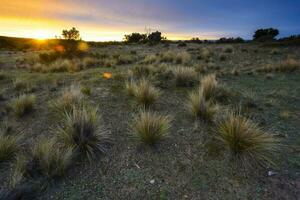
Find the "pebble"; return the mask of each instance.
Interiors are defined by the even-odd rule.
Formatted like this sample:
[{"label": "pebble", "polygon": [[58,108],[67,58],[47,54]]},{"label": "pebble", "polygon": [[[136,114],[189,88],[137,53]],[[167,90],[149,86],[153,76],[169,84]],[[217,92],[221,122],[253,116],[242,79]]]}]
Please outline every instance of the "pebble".
[{"label": "pebble", "polygon": [[153,178],[151,181],[150,179],[150,184],[154,184],[155,182],[155,180]]}]

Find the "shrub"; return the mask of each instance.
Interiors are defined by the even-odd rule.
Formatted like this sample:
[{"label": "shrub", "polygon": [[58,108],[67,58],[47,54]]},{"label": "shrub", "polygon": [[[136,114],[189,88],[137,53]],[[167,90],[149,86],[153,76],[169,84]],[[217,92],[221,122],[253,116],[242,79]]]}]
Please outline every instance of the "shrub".
[{"label": "shrub", "polygon": [[134,86],[134,95],[138,103],[146,107],[148,107],[152,104],[158,99],[160,95],[160,91],[151,84],[147,79],[143,78],[138,82],[136,86]]},{"label": "shrub", "polygon": [[15,159],[13,163],[12,164],[12,171],[10,179],[10,185],[13,189],[14,188],[21,183],[24,179],[27,172],[28,158],[22,154],[18,154]]},{"label": "shrub", "polygon": [[175,79],[176,85],[177,86],[192,86],[195,82],[197,78],[197,75],[194,69],[189,67],[178,67],[173,70],[173,71]]},{"label": "shrub", "polygon": [[1,130],[0,135],[0,162],[9,160],[15,157],[17,153],[20,149],[20,145],[22,137],[19,135],[8,135],[4,133],[3,134]]},{"label": "shrub", "polygon": [[78,106],[74,107],[70,113],[65,113],[64,118],[64,124],[60,127],[58,137],[63,144],[68,147],[73,148],[82,155],[84,155],[90,161],[99,153],[103,153],[106,149],[106,143],[109,142],[108,132],[104,130],[103,124],[101,122],[98,115],[98,110],[85,105],[83,106]]},{"label": "shrub", "polygon": [[202,92],[203,91],[199,89],[189,94],[188,101],[186,105],[188,110],[195,118],[199,118],[206,121],[210,121],[209,122],[213,120],[216,113],[218,109],[216,105],[214,105],[211,101],[207,101],[203,95]]},{"label": "shrub", "polygon": [[21,117],[28,113],[32,111],[35,103],[36,99],[35,95],[26,95],[24,94],[18,97],[13,101],[13,105],[14,111],[16,115],[16,116]]},{"label": "shrub", "polygon": [[259,41],[263,41],[274,40],[275,38],[279,33],[280,32],[276,29],[272,28],[269,28],[265,29],[260,29],[256,30],[254,35],[253,36],[253,40]]},{"label": "shrub", "polygon": [[154,70],[153,66],[149,65],[145,66],[134,66],[131,71],[133,76],[134,76],[138,78],[142,77],[146,77],[152,74]]},{"label": "shrub", "polygon": [[134,137],[138,138],[140,141],[148,145],[152,145],[156,143],[160,140],[164,138],[168,135],[170,127],[170,123],[171,121],[169,116],[163,116],[156,113],[153,113],[149,111],[141,111],[140,113],[135,116],[132,123],[131,128],[134,134]]},{"label": "shrub", "polygon": [[217,85],[219,83],[217,83],[215,74],[211,74],[203,77],[201,81],[201,87],[202,93],[206,100],[213,99],[216,93]]},{"label": "shrub", "polygon": [[52,101],[49,106],[57,115],[62,116],[66,113],[65,112],[69,113],[70,112],[73,110],[74,106],[81,105],[84,97],[79,88],[79,87],[72,85],[69,89],[65,89],[62,93],[62,96],[56,100]]},{"label": "shrub", "polygon": [[265,132],[261,129],[254,123],[248,119],[236,114],[230,113],[227,119],[223,120],[219,123],[217,127],[218,139],[221,140],[229,151],[232,159],[238,162],[236,163],[245,168],[252,167],[262,166],[266,167],[270,164],[274,164],[272,159],[274,154],[278,149],[279,141],[271,135]]},{"label": "shrub", "polygon": [[32,154],[33,156],[33,162],[36,170],[43,175],[47,176],[48,177],[60,177],[64,175],[66,171],[70,166],[72,162],[73,153],[73,149],[72,148],[68,148],[63,150],[57,146],[56,140],[52,139],[42,139],[34,146]]}]

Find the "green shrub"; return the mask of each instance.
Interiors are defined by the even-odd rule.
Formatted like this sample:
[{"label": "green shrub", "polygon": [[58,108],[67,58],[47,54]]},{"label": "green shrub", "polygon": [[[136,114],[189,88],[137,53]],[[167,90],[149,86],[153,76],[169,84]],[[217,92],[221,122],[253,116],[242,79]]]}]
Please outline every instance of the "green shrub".
[{"label": "green shrub", "polygon": [[92,93],[92,89],[90,87],[86,86],[82,86],[80,89],[81,93],[87,96],[90,96]]},{"label": "green shrub", "polygon": [[152,145],[163,139],[168,135],[170,127],[170,123],[171,121],[169,116],[163,116],[156,113],[153,113],[149,111],[141,111],[140,113],[136,115],[133,121],[131,126],[134,137],[138,138],[140,141],[148,145]]},{"label": "green shrub", "polygon": [[63,144],[68,147],[73,148],[82,155],[86,157],[91,161],[98,153],[102,153],[105,151],[107,142],[109,142],[108,132],[104,131],[104,127],[99,118],[97,109],[85,105],[83,106],[78,106],[74,107],[70,113],[65,113],[64,118],[64,122],[61,128],[60,126],[58,137]]},{"label": "green shrub", "polygon": [[16,98],[13,102],[13,108],[16,115],[16,116],[21,117],[27,114],[33,110],[36,99],[35,95],[25,95],[25,94]]},{"label": "green shrub", "polygon": [[266,167],[274,164],[273,159],[274,154],[277,152],[279,145],[279,140],[273,137],[273,136],[259,128],[257,124],[252,122],[248,119],[236,114],[231,113],[226,119],[220,121],[217,127],[218,139],[221,140],[230,153],[232,159],[239,165],[245,168],[252,167],[256,167],[261,166]]},{"label": "green shrub", "polygon": [[176,67],[173,72],[174,74],[176,86],[191,86],[196,82],[197,76],[197,75],[194,69],[189,67]]}]

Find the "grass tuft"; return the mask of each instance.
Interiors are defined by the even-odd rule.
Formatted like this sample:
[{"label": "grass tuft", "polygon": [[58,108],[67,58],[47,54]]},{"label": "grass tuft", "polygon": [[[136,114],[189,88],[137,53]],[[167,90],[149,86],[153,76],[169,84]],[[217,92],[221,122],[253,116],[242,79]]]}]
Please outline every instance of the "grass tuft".
[{"label": "grass tuft", "polygon": [[193,68],[187,67],[176,67],[173,72],[174,74],[176,86],[191,86],[195,83],[197,78],[197,74]]},{"label": "grass tuft", "polygon": [[108,132],[104,130],[103,125],[99,118],[97,109],[89,107],[85,105],[74,107],[70,113],[66,112],[64,116],[64,123],[62,127],[60,127],[58,137],[61,142],[66,146],[74,149],[86,157],[91,161],[95,158],[98,153],[103,153],[106,149],[106,143],[109,142]]},{"label": "grass tuft", "polygon": [[216,81],[216,76],[215,74],[211,74],[203,77],[200,84],[201,84],[200,87],[202,91],[202,93],[206,100],[213,99],[215,97],[218,84],[217,79]]},{"label": "grass tuft", "polygon": [[202,90],[199,89],[189,94],[188,101],[186,105],[187,108],[190,113],[196,118],[202,119],[202,120],[211,122],[212,121],[213,121],[215,115],[218,110],[218,107],[209,100],[207,101],[203,95]]},{"label": "grass tuft", "polygon": [[153,145],[159,141],[163,139],[168,135],[170,127],[170,123],[171,121],[169,116],[163,116],[156,113],[153,113],[149,111],[141,111],[140,113],[135,116],[131,126],[133,132],[135,137],[141,141],[143,143],[149,145]]},{"label": "grass tuft", "polygon": [[24,94],[18,97],[13,101],[13,105],[14,111],[17,117],[21,117],[30,112],[33,110],[36,99],[35,95],[26,95]]},{"label": "grass tuft", "polygon": [[0,132],[0,162],[10,160],[15,157],[17,153],[20,149],[20,145],[22,138],[20,135],[8,135],[4,133]]},{"label": "grass tuft", "polygon": [[159,89],[155,88],[147,79],[143,78],[135,85],[136,84],[131,85],[131,87],[133,91],[134,96],[137,102],[141,105],[148,107],[154,103],[160,96],[161,93]]},{"label": "grass tuft", "polygon": [[261,166],[266,167],[270,165],[274,165],[273,159],[274,154],[277,152],[279,144],[278,140],[268,133],[264,132],[257,124],[237,114],[230,113],[227,119],[223,120],[218,124],[217,128],[218,138],[223,142],[225,146],[229,151],[232,159],[240,166],[244,168]]},{"label": "grass tuft", "polygon": [[71,166],[72,162],[73,154],[73,150],[71,147],[64,149],[59,148],[57,143],[55,139],[42,139],[34,146],[32,154],[33,156],[33,163],[36,164],[36,170],[47,177],[60,177],[64,175],[69,167]]}]

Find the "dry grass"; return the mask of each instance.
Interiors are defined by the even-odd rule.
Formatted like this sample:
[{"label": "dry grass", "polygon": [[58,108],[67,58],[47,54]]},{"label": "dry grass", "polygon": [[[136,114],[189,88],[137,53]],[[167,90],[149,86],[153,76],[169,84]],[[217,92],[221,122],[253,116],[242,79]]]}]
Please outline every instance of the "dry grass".
[{"label": "dry grass", "polygon": [[20,146],[22,138],[21,135],[8,135],[4,133],[1,130],[0,135],[0,162],[10,160],[15,157],[17,153],[20,149]]},{"label": "dry grass", "polygon": [[189,94],[188,101],[186,104],[186,106],[189,112],[196,118],[202,119],[202,120],[211,122],[212,120],[213,122],[214,117],[218,110],[218,107],[210,101],[207,101],[203,95],[202,92],[203,91],[199,89]]},{"label": "dry grass", "polygon": [[17,117],[21,117],[27,114],[33,110],[36,99],[35,95],[25,95],[25,94],[16,98],[13,102],[13,107],[15,114]]},{"label": "dry grass", "polygon": [[157,56],[155,55],[151,55],[153,54],[149,55],[146,55],[143,61],[141,61],[145,64],[152,64],[157,62],[158,60]]},{"label": "dry grass", "polygon": [[178,64],[187,64],[189,63],[191,59],[191,55],[187,52],[186,51],[182,51],[176,54],[175,62]]},{"label": "dry grass", "polygon": [[135,95],[136,87],[137,87],[136,83],[132,80],[128,81],[126,81],[125,84],[125,89],[127,93],[129,96],[133,96]]},{"label": "dry grass", "polygon": [[85,105],[86,106],[80,106],[74,107],[70,113],[66,112],[64,116],[64,124],[59,129],[58,138],[61,143],[66,147],[73,148],[82,155],[84,155],[90,161],[97,156],[97,154],[105,152],[107,142],[109,142],[108,132],[104,130],[104,127],[98,115],[98,109],[93,108]]},{"label": "dry grass", "polygon": [[287,59],[277,66],[275,67],[275,71],[286,72],[292,72],[297,70],[300,69],[300,62],[292,58],[289,58]]},{"label": "dry grass", "polygon": [[49,104],[50,109],[55,112],[58,116],[61,116],[65,114],[65,112],[71,112],[74,106],[81,105],[83,101],[84,97],[82,93],[80,88],[77,86],[72,85],[70,88],[64,90],[61,97],[53,101]]},{"label": "dry grass", "polygon": [[134,96],[137,102],[141,105],[148,107],[152,104],[159,98],[161,93],[159,89],[155,88],[147,79],[143,78],[137,84],[132,86],[134,90],[133,89]]},{"label": "dry grass", "polygon": [[191,86],[195,83],[197,78],[197,74],[193,68],[189,67],[178,67],[173,70],[173,71],[175,79],[176,86]]},{"label": "dry grass", "polygon": [[216,94],[218,83],[216,79],[216,78],[215,74],[205,75],[201,80],[200,87],[201,87],[202,93],[206,100],[213,99]]},{"label": "dry grass", "polygon": [[169,116],[163,116],[156,113],[153,113],[149,111],[140,111],[140,113],[135,116],[131,126],[131,128],[135,138],[139,139],[142,143],[149,145],[153,145],[159,141],[163,139],[168,135],[170,127],[170,123],[171,121]]},{"label": "dry grass", "polygon": [[273,136],[259,128],[257,124],[237,114],[230,113],[227,119],[223,120],[218,124],[217,128],[218,138],[224,143],[225,147],[229,150],[231,157],[236,163],[244,168],[261,166],[266,167],[270,165],[274,165],[273,158],[274,155],[278,149],[279,143],[278,139],[274,138]]},{"label": "dry grass", "polygon": [[32,156],[33,154],[33,161],[36,165],[36,170],[46,177],[60,177],[64,175],[69,167],[70,167],[72,163],[73,153],[73,149],[71,148],[62,149],[58,147],[58,145],[55,139],[43,139],[36,143],[33,149]]}]

